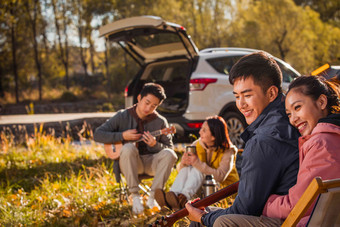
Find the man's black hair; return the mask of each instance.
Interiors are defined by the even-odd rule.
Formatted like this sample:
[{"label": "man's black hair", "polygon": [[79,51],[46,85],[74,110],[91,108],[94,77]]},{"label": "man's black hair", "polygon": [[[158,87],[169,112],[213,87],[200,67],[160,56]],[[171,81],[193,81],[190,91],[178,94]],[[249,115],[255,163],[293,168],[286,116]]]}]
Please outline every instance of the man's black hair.
[{"label": "man's black hair", "polygon": [[229,82],[233,85],[236,79],[240,78],[245,79],[249,77],[253,78],[255,84],[261,87],[265,94],[269,87],[273,85],[277,87],[280,94],[282,91],[282,73],[277,63],[271,55],[262,51],[258,52],[252,53],[242,57],[234,64],[229,74]]},{"label": "man's black hair", "polygon": [[161,104],[163,100],[167,98],[166,97],[164,89],[161,85],[154,83],[146,83],[143,87],[140,93],[142,99],[144,96],[148,96],[146,95],[151,94],[158,98],[160,101]]}]

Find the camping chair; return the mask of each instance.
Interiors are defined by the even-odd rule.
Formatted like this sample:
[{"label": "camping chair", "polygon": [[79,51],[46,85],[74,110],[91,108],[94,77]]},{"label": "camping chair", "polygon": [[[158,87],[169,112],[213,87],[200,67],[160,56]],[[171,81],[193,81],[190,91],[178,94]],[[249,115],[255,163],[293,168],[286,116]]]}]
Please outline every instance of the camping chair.
[{"label": "camping chair", "polygon": [[327,180],[323,181],[320,177],[316,177],[310,184],[286,219],[282,226],[285,227],[296,226],[301,219],[316,199],[317,199],[314,209],[310,216],[307,226],[317,226],[321,227],[325,226],[340,226],[340,179]]},{"label": "camping chair", "polygon": [[[125,197],[128,202],[128,190],[127,183],[122,173],[121,172],[119,162],[119,156],[116,155],[117,150],[117,145],[111,144],[104,144],[104,149],[108,157],[112,159],[113,157],[113,171],[115,175],[116,182],[119,183],[120,194],[119,199],[121,200]],[[138,186],[144,192],[144,196],[145,194],[149,196],[149,191],[150,193],[151,189],[148,185],[143,183],[142,180],[147,179],[153,178],[154,177],[146,174],[141,174],[139,175],[138,176],[139,182],[140,182]]]},{"label": "camping chair", "polygon": [[[125,178],[121,172],[119,165],[119,159],[115,160],[114,159],[113,167],[113,171],[115,175],[116,181],[118,184],[119,182],[120,194],[120,200],[125,197],[125,198],[128,202],[128,190],[127,183],[125,179]],[[138,187],[143,191],[144,195],[150,195],[149,193],[151,190],[151,188],[146,184],[141,181],[143,180],[152,178],[154,177],[146,174],[139,174],[138,177],[140,183],[139,183]]]}]

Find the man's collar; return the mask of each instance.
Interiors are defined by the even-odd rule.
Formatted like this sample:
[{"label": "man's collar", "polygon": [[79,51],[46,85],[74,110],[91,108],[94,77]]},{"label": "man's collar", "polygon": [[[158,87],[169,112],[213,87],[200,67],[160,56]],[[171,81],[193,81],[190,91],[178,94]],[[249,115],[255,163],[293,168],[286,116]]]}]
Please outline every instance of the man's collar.
[{"label": "man's collar", "polygon": [[158,113],[155,111],[152,113],[148,115],[143,119],[141,119],[138,115],[136,110],[137,106],[137,104],[134,104],[133,106],[127,109],[130,114],[135,118],[137,122],[140,121],[142,121],[144,124],[153,120],[157,118],[158,117]]},{"label": "man's collar", "polygon": [[241,138],[246,142],[249,138],[262,122],[263,120],[267,115],[274,107],[278,106],[283,102],[285,97],[284,94],[280,93],[275,99],[275,100],[270,103],[266,106],[262,112],[255,120],[255,121],[250,124],[244,131],[241,135]]}]

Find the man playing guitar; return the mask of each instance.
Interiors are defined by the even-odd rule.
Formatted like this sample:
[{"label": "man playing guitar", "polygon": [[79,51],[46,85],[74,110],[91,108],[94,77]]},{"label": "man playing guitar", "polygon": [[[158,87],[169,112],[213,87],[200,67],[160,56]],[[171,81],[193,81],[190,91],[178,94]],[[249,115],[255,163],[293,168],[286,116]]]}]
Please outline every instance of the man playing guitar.
[{"label": "man playing guitar", "polygon": [[[133,212],[137,214],[141,213],[145,210],[139,193],[138,181],[138,174],[146,174],[154,177],[149,198],[146,205],[150,208],[157,206],[154,196],[154,190],[163,188],[177,159],[177,156],[173,149],[172,135],[161,130],[168,128],[168,122],[164,117],[158,114],[156,110],[166,97],[163,87],[154,83],[146,83],[137,98],[138,102],[132,107],[119,111],[112,117],[95,130],[94,136],[94,140],[106,144],[113,144],[122,143],[121,149],[116,149],[118,153],[114,155],[113,151],[106,149],[107,154],[109,158],[115,159],[119,157],[119,163],[121,171],[127,180],[129,191],[132,195],[133,205]],[[161,131],[159,136],[155,137],[153,131]]]}]

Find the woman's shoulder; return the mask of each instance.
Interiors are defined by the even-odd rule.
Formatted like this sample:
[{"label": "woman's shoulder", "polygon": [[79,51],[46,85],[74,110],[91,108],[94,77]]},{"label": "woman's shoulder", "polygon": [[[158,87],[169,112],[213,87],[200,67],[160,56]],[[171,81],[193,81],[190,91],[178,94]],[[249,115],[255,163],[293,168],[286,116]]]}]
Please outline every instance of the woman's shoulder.
[{"label": "woman's shoulder", "polygon": [[200,139],[195,140],[194,142],[192,142],[191,146],[195,146],[199,144]]},{"label": "woman's shoulder", "polygon": [[340,149],[340,145],[338,142],[340,139],[340,126],[335,125],[328,123],[318,123],[316,127],[314,129],[311,135],[309,135],[301,137],[299,141],[301,146],[306,149],[317,148],[321,148],[325,147],[329,148],[331,147]]},{"label": "woman's shoulder", "polygon": [[234,145],[233,144],[231,145],[223,150],[225,151],[223,152],[228,153],[235,153],[235,155],[238,151],[238,148]]}]

